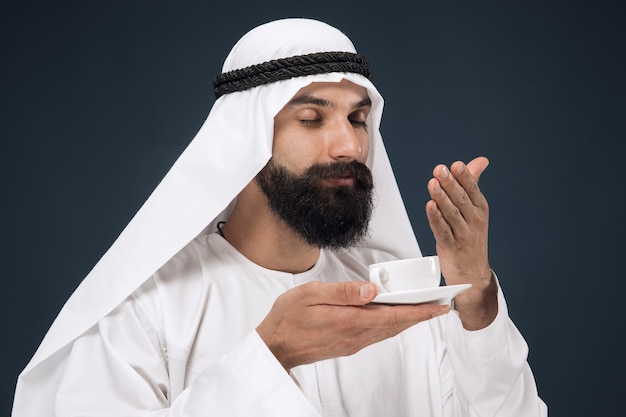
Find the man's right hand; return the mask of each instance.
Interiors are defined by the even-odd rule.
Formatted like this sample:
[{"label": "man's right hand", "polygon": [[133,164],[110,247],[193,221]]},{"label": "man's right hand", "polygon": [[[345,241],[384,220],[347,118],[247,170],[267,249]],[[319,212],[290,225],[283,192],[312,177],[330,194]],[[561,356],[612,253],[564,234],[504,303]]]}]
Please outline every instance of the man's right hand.
[{"label": "man's right hand", "polygon": [[418,323],[449,312],[450,307],[434,304],[408,305],[389,305],[369,304],[377,293],[375,284],[367,282],[346,282],[332,283],[312,282],[291,289],[277,298],[271,310],[256,330],[259,335],[287,371],[296,366],[315,362],[325,359],[351,355],[367,346],[393,336]]}]

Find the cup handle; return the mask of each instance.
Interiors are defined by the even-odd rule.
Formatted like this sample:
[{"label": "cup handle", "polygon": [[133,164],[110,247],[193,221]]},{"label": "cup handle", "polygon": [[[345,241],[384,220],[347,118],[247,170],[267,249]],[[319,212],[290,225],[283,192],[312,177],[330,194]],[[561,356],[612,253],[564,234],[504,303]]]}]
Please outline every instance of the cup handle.
[{"label": "cup handle", "polygon": [[370,281],[374,283],[378,288],[379,293],[384,292],[388,292],[388,290],[385,286],[389,279],[389,273],[385,268],[381,267],[375,267],[370,270]]}]

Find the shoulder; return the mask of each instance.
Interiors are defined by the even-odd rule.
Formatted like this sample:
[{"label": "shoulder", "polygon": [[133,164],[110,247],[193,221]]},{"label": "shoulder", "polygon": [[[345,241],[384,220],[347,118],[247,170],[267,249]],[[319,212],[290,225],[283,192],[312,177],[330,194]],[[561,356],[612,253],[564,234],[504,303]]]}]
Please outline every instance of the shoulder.
[{"label": "shoulder", "polygon": [[183,345],[185,341],[193,340],[201,319],[213,285],[211,269],[211,263],[215,257],[211,254],[212,249],[205,236],[201,236],[190,242],[138,288],[132,295],[129,301],[141,317],[146,326],[155,329],[159,335],[167,340],[168,350],[173,346]]},{"label": "shoulder", "polygon": [[206,236],[199,236],[186,245],[153,275],[159,279],[163,279],[164,277],[173,276],[189,275],[201,269],[203,261],[208,258],[208,254],[209,249]]},{"label": "shoulder", "polygon": [[132,299],[141,306],[145,312],[157,312],[177,304],[184,300],[183,304],[191,302],[204,292],[207,283],[205,277],[206,264],[211,258],[210,249],[206,236],[200,236],[190,242],[141,285],[132,295]]}]

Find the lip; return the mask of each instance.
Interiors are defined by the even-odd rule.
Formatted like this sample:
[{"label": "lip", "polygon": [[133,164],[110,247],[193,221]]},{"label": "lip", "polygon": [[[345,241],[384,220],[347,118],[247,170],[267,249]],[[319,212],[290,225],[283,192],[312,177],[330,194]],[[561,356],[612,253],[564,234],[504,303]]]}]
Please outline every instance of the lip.
[{"label": "lip", "polygon": [[333,186],[353,186],[354,184],[354,179],[352,176],[346,175],[345,176],[335,177],[324,177],[323,180],[326,183]]}]

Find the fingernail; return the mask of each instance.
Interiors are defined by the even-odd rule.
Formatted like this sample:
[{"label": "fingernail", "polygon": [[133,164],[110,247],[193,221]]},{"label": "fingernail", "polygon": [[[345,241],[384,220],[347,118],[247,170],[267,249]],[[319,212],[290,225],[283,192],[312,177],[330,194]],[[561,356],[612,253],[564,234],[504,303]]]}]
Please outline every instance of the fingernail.
[{"label": "fingernail", "polygon": [[441,178],[447,178],[449,174],[449,172],[446,166],[443,166],[440,171],[440,174]]},{"label": "fingernail", "polygon": [[450,312],[450,308],[449,306],[445,306],[445,308],[443,308],[440,310],[434,313],[433,312],[432,318],[433,318],[444,315]]},{"label": "fingernail", "polygon": [[373,291],[372,286],[372,284],[368,283],[366,283],[360,286],[360,294],[361,298],[366,299],[372,298],[371,297]]}]

